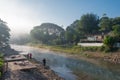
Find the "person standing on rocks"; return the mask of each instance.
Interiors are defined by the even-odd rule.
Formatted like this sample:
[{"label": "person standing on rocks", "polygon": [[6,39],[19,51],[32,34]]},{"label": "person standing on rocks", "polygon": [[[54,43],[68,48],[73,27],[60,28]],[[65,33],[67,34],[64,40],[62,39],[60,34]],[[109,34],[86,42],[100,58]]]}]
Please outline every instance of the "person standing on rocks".
[{"label": "person standing on rocks", "polygon": [[32,53],[30,53],[29,56],[30,59],[32,59]]},{"label": "person standing on rocks", "polygon": [[46,59],[44,57],[43,61],[43,65],[46,66]]}]

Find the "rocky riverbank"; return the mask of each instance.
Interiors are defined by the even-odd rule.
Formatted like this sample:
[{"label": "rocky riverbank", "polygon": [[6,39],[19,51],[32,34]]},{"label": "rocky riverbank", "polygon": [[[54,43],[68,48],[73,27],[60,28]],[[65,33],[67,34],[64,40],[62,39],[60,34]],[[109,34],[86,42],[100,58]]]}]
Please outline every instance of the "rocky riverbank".
[{"label": "rocky riverbank", "polygon": [[57,75],[54,71],[49,68],[49,66],[45,66],[45,68],[42,63],[38,62],[37,61],[33,59],[31,62],[35,64],[36,64],[37,68],[36,67],[37,72],[35,73],[40,73],[38,72],[43,73],[41,74],[45,76],[44,77],[48,80],[64,80],[64,79]]},{"label": "rocky riverbank", "polygon": [[[120,53],[119,52],[107,53],[93,52],[85,52],[81,54],[85,57],[86,57],[86,61],[87,59],[91,59],[94,60],[91,62],[95,62],[93,61],[96,60],[94,61],[99,60],[106,62],[108,62],[114,64],[120,64]],[[91,60],[87,60],[89,61]],[[80,58],[81,58],[81,57],[80,56]]]},{"label": "rocky riverbank", "polygon": [[13,71],[9,68],[7,72],[5,74],[3,78],[3,80],[64,80],[64,79],[60,77],[52,70],[47,66],[45,68],[41,63],[37,63],[33,58],[33,60],[29,60],[38,67],[34,68],[36,69],[21,70],[15,70]]},{"label": "rocky riverbank", "polygon": [[116,64],[120,64],[120,53],[117,54],[109,56],[104,56],[103,59],[104,57],[104,61],[106,61]]}]

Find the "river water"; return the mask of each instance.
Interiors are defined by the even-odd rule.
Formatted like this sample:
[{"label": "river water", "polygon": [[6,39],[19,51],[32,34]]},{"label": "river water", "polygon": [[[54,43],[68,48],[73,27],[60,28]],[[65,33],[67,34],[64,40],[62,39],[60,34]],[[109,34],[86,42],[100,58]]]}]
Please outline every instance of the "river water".
[{"label": "river water", "polygon": [[[32,53],[34,59],[35,58],[37,61],[42,62],[42,59],[45,58],[47,59],[47,65],[50,66],[51,69],[55,71],[58,75],[62,77],[66,80],[79,80],[79,74],[80,76],[82,72],[85,73],[89,74],[91,76],[96,78],[96,80],[120,80],[120,65],[118,65],[106,63],[101,62],[99,63],[101,66],[96,65],[86,61],[80,59],[76,59],[68,56],[68,55],[63,54],[59,54],[48,50],[40,49],[26,46],[16,45],[11,45],[12,48],[20,52],[20,54],[23,54]],[[77,75],[73,73],[78,73]]]}]

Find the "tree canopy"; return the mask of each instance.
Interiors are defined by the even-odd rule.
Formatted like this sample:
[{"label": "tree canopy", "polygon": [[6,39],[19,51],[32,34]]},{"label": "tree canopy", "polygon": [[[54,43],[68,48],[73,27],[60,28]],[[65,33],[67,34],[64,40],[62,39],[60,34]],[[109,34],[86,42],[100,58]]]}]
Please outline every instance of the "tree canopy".
[{"label": "tree canopy", "polygon": [[8,43],[10,42],[8,42],[10,37],[10,33],[9,32],[10,30],[6,24],[6,22],[4,22],[4,21],[0,19],[0,49],[2,50],[4,48],[9,46],[9,44]]},{"label": "tree canopy", "polygon": [[114,25],[113,28],[113,32],[115,35],[116,36],[120,37],[120,25]]},{"label": "tree canopy", "polygon": [[106,47],[107,50],[108,48],[108,51],[112,51],[116,42],[116,37],[112,36],[109,36],[109,35],[105,37],[103,42]]},{"label": "tree canopy", "polygon": [[99,17],[96,15],[91,13],[87,13],[87,14],[82,15],[80,21],[79,30],[84,32],[84,34],[95,34],[98,30]]},{"label": "tree canopy", "polygon": [[80,32],[82,32],[78,30],[79,24],[79,20],[75,20],[77,21],[74,21],[71,25],[66,28],[65,39],[66,37],[67,43],[75,43],[75,44],[79,42],[81,34],[80,36]]},{"label": "tree canopy", "polygon": [[119,24],[120,26],[120,17],[116,17],[112,19],[112,24],[114,25],[118,25]]},{"label": "tree canopy", "polygon": [[[120,17],[111,18],[109,17],[105,14],[100,18],[95,14],[91,13],[87,13],[87,14],[82,15],[80,19],[78,20],[73,21],[73,23],[68,26],[67,25],[65,32],[63,28],[55,24],[51,23],[44,23],[39,26],[35,26],[31,31],[31,36],[39,42],[45,44],[64,44],[62,43],[70,44],[68,43],[73,44],[79,43],[80,39],[86,40],[88,36],[92,36],[97,34],[98,35],[110,35],[108,36],[113,37],[114,34],[114,37],[118,39],[119,42],[120,32]],[[106,39],[106,41],[108,40],[110,39]]]},{"label": "tree canopy", "polygon": [[111,31],[112,35],[110,35],[115,37],[117,42],[120,42],[120,25],[118,24],[119,25],[114,25],[113,27],[113,31]]},{"label": "tree canopy", "polygon": [[46,44],[56,44],[61,40],[64,38],[64,29],[61,27],[55,24],[51,23],[44,23],[39,26],[33,27],[35,28],[31,30],[31,36],[40,42]]},{"label": "tree canopy", "polygon": [[110,32],[112,29],[112,19],[108,18],[110,17],[104,16],[100,19],[99,25],[100,27],[100,31],[106,32]]}]

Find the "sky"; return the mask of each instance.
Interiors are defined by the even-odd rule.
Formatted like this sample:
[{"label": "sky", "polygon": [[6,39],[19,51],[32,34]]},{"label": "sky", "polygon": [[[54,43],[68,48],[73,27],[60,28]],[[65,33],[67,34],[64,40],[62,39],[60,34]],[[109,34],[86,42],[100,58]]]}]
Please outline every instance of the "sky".
[{"label": "sky", "polygon": [[54,23],[58,25],[63,27],[64,29],[71,24],[77,19],[81,19],[79,18],[84,14],[88,13],[92,13],[96,14],[101,17],[104,13],[106,13],[108,17],[119,17],[120,15],[120,8],[119,10],[120,4],[120,0],[0,0],[0,18],[6,22],[7,22],[8,27],[11,29],[11,33],[14,34],[25,33],[29,33],[31,29],[35,26],[40,25],[43,23],[49,22],[50,23]]}]

